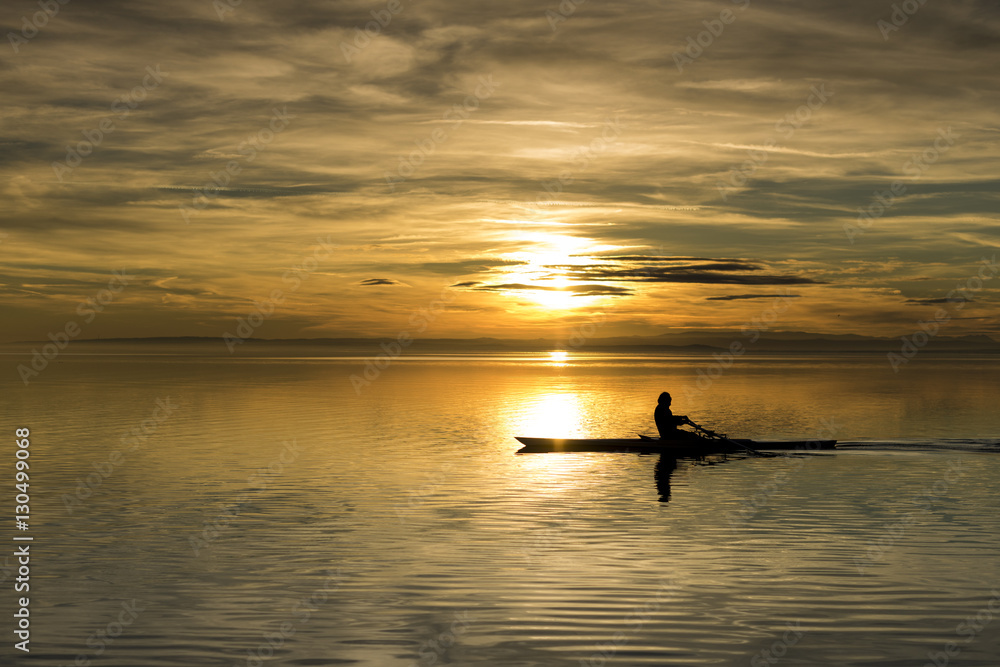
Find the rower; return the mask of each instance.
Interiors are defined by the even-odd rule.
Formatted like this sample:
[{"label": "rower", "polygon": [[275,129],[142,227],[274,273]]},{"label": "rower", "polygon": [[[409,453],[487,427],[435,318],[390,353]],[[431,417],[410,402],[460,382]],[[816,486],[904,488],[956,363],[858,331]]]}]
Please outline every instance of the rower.
[{"label": "rower", "polygon": [[679,425],[693,424],[688,417],[683,415],[673,415],[670,409],[672,400],[669,393],[663,391],[658,398],[658,404],[654,411],[654,420],[658,430],[661,439],[667,440],[672,439],[687,439],[694,435],[687,431],[681,431],[677,429]]}]

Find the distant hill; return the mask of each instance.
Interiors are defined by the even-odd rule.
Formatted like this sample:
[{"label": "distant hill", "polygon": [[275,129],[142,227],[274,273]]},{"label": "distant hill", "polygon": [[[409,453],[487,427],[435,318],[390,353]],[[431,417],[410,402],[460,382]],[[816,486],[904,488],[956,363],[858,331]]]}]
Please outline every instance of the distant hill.
[{"label": "distant hill", "polygon": [[[696,340],[698,343],[727,348],[733,341],[740,341],[750,349],[772,352],[886,352],[900,349],[901,341],[899,337],[869,337],[853,334],[821,334],[805,332],[773,332],[761,333],[755,342],[752,332],[749,336],[739,332],[724,333],[712,332],[688,332],[680,334],[664,334],[656,338],[667,344],[677,345]],[[929,339],[924,349],[940,351],[1000,351],[1000,344],[988,335],[949,336],[941,335]]]},{"label": "distant hill", "polygon": [[[821,334],[805,332],[767,332],[757,336],[752,332],[695,331],[679,333],[667,333],[656,336],[594,337],[582,341],[551,338],[522,339],[476,338],[415,338],[405,349],[406,354],[454,354],[544,352],[560,349],[588,352],[616,352],[705,355],[726,350],[738,342],[747,351],[773,353],[829,353],[833,352],[884,353],[900,350],[901,338],[869,337],[852,334]],[[392,347],[394,338],[352,337],[348,338],[283,339],[264,339],[252,338],[234,346],[236,356],[284,354],[291,356],[364,356],[380,354],[383,344]],[[186,337],[117,338],[73,341],[70,352],[160,353],[229,356],[230,352],[221,337]],[[954,353],[1000,353],[1000,342],[986,335],[942,336],[930,338],[923,350]],[[39,347],[50,341],[27,341],[5,345],[11,349]]]}]

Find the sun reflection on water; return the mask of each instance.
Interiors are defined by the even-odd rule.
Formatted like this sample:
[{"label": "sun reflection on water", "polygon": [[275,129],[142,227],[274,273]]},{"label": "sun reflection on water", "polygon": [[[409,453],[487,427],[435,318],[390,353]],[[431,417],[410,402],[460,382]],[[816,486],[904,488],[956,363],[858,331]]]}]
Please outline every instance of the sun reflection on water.
[{"label": "sun reflection on water", "polygon": [[[529,399],[512,425],[513,435],[535,437],[568,438],[586,437],[587,410],[579,394],[562,391],[555,391],[539,394]],[[584,485],[587,471],[600,464],[599,460],[585,455],[571,455],[539,453],[520,455],[519,460],[523,473],[538,495],[548,495],[561,494]]]},{"label": "sun reflection on water", "polygon": [[574,393],[560,392],[539,395],[526,409],[517,426],[517,435],[524,435],[534,437],[579,437],[580,426],[583,419],[583,410],[578,396]]},{"label": "sun reflection on water", "polygon": [[558,350],[549,352],[549,359],[552,364],[558,366],[565,366],[568,356],[568,352],[564,350]]}]

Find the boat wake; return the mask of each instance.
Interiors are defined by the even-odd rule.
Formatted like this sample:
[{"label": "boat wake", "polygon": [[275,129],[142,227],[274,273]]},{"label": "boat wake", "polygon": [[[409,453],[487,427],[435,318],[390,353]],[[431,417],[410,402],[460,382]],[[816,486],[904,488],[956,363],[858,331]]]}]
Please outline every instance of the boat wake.
[{"label": "boat wake", "polygon": [[838,441],[837,450],[865,450],[940,451],[992,452],[1000,453],[1000,440],[992,438],[984,439],[936,439],[874,440]]}]

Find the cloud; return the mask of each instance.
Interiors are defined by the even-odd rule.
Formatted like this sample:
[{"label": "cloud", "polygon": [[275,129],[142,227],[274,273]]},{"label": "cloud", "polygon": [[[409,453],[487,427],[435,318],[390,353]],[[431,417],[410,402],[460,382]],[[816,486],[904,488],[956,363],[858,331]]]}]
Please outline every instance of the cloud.
[{"label": "cloud", "polygon": [[847,159],[867,157],[873,157],[881,154],[877,152],[856,152],[834,153],[825,153],[814,151],[808,151],[779,146],[755,145],[741,145],[729,143],[715,143],[710,145],[715,147],[739,151],[762,151],[773,153],[808,156],[809,157],[839,159]]},{"label": "cloud", "polygon": [[787,87],[791,84],[772,79],[746,79],[740,80],[694,81],[683,81],[676,84],[678,88],[705,90],[719,90],[737,92],[776,91]]},{"label": "cloud", "polygon": [[560,267],[563,274],[572,279],[583,280],[623,281],[645,283],[724,284],[757,285],[795,285],[822,284],[826,282],[803,276],[754,273],[763,270],[761,266],[741,261],[732,261],[670,266],[614,266],[590,265],[579,267],[568,266]]},{"label": "cloud", "polygon": [[[503,295],[555,275],[580,284],[569,293],[616,297],[622,333],[709,323],[720,326],[735,316],[732,301],[757,294],[713,296],[705,285],[799,285],[803,296],[836,288],[853,309],[837,319],[821,298],[799,299],[796,326],[842,331],[851,311],[856,332],[905,330],[914,304],[899,295],[947,293],[959,277],[974,275],[981,254],[1000,246],[996,213],[1000,111],[990,94],[1000,62],[1000,9],[985,0],[926,4],[886,40],[876,25],[892,8],[860,0],[731,4],[737,18],[680,72],[674,59],[720,10],[699,1],[584,3],[553,31],[544,5],[523,0],[501,3],[409,2],[350,59],[343,50],[372,19],[373,6],[358,1],[237,4],[221,18],[208,0],[164,3],[100,0],[61,11],[0,64],[7,132],[0,139],[0,192],[5,208],[0,230],[6,261],[0,313],[11,338],[44,339],[51,322],[66,320],[78,301],[101,290],[112,270],[128,265],[141,276],[94,324],[93,333],[127,335],[150,329],[169,334],[221,335],[226,319],[298,277],[301,283],[266,325],[270,337],[294,336],[301,332],[394,334],[400,313],[416,312],[453,284],[469,303],[435,323],[442,335],[546,335],[555,324],[543,309],[511,307]],[[843,229],[898,180],[907,190],[851,244]],[[952,128],[957,143],[915,172],[942,128]],[[0,6],[0,23],[16,33],[28,4]],[[823,85],[834,94],[819,108],[808,107],[812,88]],[[159,85],[142,91],[147,66],[167,73]],[[287,108],[289,123],[278,133],[270,127],[275,109]],[[316,239],[330,237],[339,250],[316,258]],[[70,172],[57,174],[52,164],[74,162],[73,151],[86,153]],[[498,84],[489,96],[475,96],[483,76]],[[474,308],[491,309],[491,318],[463,317]],[[366,290],[359,287],[402,285],[408,290]],[[741,183],[723,199],[719,183]],[[663,312],[663,298],[687,306]],[[606,131],[611,119],[620,119],[620,133]],[[576,312],[602,307],[598,297]]]},{"label": "cloud", "polygon": [[571,293],[576,296],[595,296],[599,295],[610,296],[619,296],[631,294],[632,290],[626,288],[614,286],[589,284],[560,286],[536,285],[512,283],[507,284],[487,285],[475,287],[475,291],[500,292],[527,291],[554,291]]},{"label": "cloud", "polygon": [[360,281],[358,284],[366,286],[401,286],[405,284],[395,280],[383,278],[373,278]]},{"label": "cloud", "polygon": [[696,261],[719,262],[738,263],[744,261],[739,259],[719,259],[703,257],[667,256],[641,255],[595,255],[594,257],[604,260],[621,261],[650,262],[687,262]]},{"label": "cloud", "polygon": [[726,295],[722,296],[706,297],[706,300],[715,301],[743,300],[752,299],[763,299],[786,298],[800,298],[802,295],[794,294],[741,294],[739,295]]},{"label": "cloud", "polygon": [[916,305],[932,305],[970,302],[971,300],[960,296],[958,297],[923,298],[907,299],[904,303]]}]

